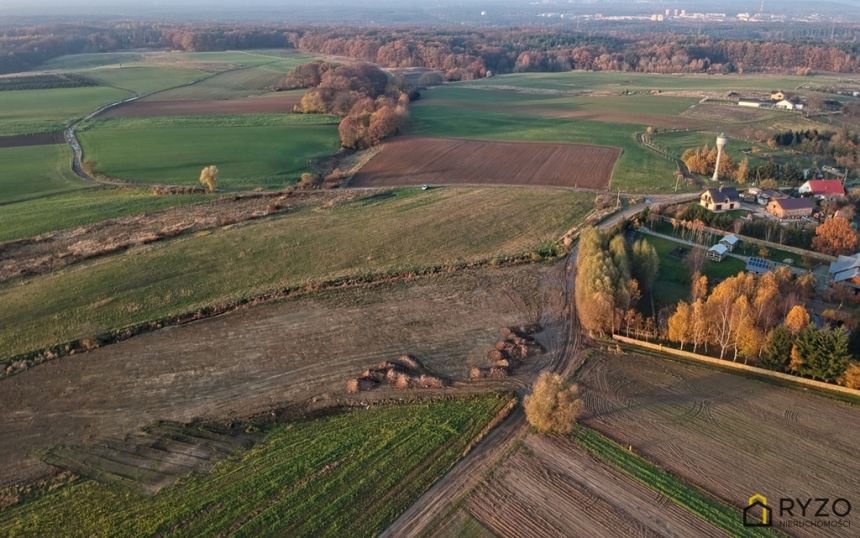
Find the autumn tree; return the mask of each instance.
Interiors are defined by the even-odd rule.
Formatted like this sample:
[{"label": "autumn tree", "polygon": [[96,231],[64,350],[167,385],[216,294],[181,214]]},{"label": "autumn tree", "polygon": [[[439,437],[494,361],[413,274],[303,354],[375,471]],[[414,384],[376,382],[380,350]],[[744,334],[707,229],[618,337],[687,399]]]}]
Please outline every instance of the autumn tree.
[{"label": "autumn tree", "polygon": [[685,344],[689,341],[692,334],[693,314],[691,307],[688,303],[681,301],[677,306],[674,313],[668,319],[667,339],[671,341],[679,343],[679,349],[683,350]]},{"label": "autumn tree", "polygon": [[216,165],[205,166],[202,170],[199,177],[199,181],[210,193],[216,191],[217,178],[219,171]]},{"label": "autumn tree", "polygon": [[860,363],[852,361],[847,367],[839,382],[846,387],[854,389],[860,389]]},{"label": "autumn tree", "polygon": [[826,220],[816,228],[812,244],[813,249],[819,252],[835,256],[851,254],[857,252],[858,242],[857,234],[851,226],[849,221],[842,217],[833,217]]},{"label": "autumn tree", "polygon": [[795,337],[799,335],[810,323],[811,319],[805,307],[801,305],[794,305],[789,311],[786,316],[784,324],[791,334]]},{"label": "autumn tree", "polygon": [[746,183],[748,179],[749,175],[749,158],[744,158],[738,165],[735,171],[735,179],[737,183],[742,185]]},{"label": "autumn tree", "polygon": [[533,393],[524,398],[524,409],[529,423],[539,432],[569,433],[580,415],[583,405],[582,401],[579,397],[577,385],[567,385],[560,375],[547,372],[542,372],[534,385]]},{"label": "autumn tree", "polygon": [[653,291],[653,287],[659,270],[659,257],[654,246],[644,238],[640,238],[633,243],[632,254],[631,272],[633,277],[637,280],[643,292],[649,294]]},{"label": "autumn tree", "polygon": [[[708,277],[697,272],[692,274],[691,283],[691,296],[692,300],[702,299],[706,297],[708,292]],[[695,250],[701,250],[700,248]]]}]

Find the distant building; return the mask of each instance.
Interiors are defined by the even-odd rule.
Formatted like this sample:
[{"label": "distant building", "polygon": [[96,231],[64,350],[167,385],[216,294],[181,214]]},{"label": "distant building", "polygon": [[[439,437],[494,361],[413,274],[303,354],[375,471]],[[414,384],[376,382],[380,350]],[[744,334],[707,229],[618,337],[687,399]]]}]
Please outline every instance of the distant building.
[{"label": "distant building", "polygon": [[767,103],[762,102],[757,100],[747,99],[741,99],[737,102],[739,106],[753,108],[760,108]]},{"label": "distant building", "polygon": [[724,244],[719,243],[709,248],[706,254],[707,259],[714,261],[719,262],[724,258],[728,251],[728,249]]},{"label": "distant building", "polygon": [[700,205],[713,212],[719,212],[737,209],[740,207],[740,199],[737,189],[730,187],[722,187],[718,188],[714,188],[704,191],[700,197]]},{"label": "distant building", "polygon": [[768,213],[780,219],[796,219],[810,216],[815,206],[814,202],[808,198],[786,198],[771,200],[768,202],[767,209]]},{"label": "distant building", "polygon": [[841,180],[809,180],[802,184],[798,189],[798,193],[812,195],[820,199],[826,199],[841,198],[845,196],[845,190]]},{"label": "distant building", "polygon": [[731,234],[722,238],[718,243],[725,246],[729,252],[733,251],[739,242],[739,240],[737,236]]},{"label": "distant building", "polygon": [[846,284],[856,289],[860,289],[860,254],[856,254],[852,256],[840,256],[830,264],[829,271],[831,279],[835,282]]},{"label": "distant building", "polygon": [[780,90],[773,90],[770,95],[770,99],[775,102],[779,102],[785,100],[787,96],[786,96],[785,92],[784,92]]}]

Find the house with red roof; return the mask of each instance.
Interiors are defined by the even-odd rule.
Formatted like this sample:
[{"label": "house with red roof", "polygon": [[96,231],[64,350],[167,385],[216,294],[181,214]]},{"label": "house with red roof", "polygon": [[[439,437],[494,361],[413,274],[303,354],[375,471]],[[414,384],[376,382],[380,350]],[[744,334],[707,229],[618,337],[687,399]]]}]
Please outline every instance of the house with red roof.
[{"label": "house with red roof", "polygon": [[825,199],[840,198],[845,196],[845,190],[841,180],[810,180],[802,184],[798,189],[798,193],[812,195],[820,199]]}]

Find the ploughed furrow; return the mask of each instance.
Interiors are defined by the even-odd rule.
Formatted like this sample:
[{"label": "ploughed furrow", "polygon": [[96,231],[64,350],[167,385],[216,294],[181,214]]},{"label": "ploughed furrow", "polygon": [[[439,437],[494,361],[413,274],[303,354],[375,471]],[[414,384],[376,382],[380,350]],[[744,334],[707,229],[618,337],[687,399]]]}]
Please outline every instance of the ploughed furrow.
[{"label": "ploughed furrow", "polygon": [[232,429],[222,426],[189,425],[164,421],[149,426],[122,439],[106,439],[88,446],[58,446],[51,449],[44,456],[45,462],[97,481],[125,486],[146,493],[153,494],[191,472],[210,469],[215,462],[239,451],[251,448],[256,441],[262,438],[262,434],[244,432],[240,428]]}]

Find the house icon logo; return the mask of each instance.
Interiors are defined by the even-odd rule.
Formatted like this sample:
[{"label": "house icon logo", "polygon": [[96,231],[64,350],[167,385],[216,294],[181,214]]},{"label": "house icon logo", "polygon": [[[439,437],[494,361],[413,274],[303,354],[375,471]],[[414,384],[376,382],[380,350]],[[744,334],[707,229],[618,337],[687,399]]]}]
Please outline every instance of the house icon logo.
[{"label": "house icon logo", "polygon": [[749,498],[747,506],[743,510],[743,522],[744,526],[753,527],[768,527],[772,525],[772,512],[771,508],[767,506],[767,500],[765,496],[759,493],[756,493]]}]

